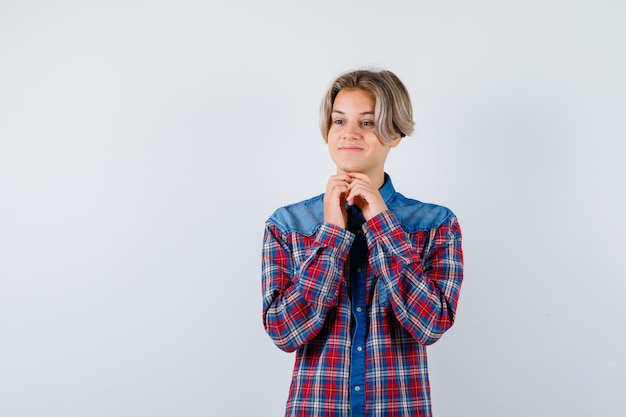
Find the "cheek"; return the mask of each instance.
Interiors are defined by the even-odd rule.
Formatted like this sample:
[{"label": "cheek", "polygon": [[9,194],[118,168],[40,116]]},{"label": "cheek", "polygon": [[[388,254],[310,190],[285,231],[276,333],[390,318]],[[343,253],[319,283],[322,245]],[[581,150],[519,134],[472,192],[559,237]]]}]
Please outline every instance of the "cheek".
[{"label": "cheek", "polygon": [[338,142],[338,140],[339,136],[338,136],[337,132],[332,129],[331,129],[326,136],[326,143],[329,144],[333,144]]}]

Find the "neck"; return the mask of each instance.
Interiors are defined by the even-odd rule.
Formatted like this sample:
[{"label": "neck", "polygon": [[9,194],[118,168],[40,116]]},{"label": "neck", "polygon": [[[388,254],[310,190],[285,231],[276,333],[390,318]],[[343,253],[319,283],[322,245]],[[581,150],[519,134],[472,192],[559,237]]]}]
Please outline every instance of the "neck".
[{"label": "neck", "polygon": [[381,172],[374,176],[370,176],[370,180],[371,179],[373,184],[379,189],[384,185],[385,179],[384,172]]}]

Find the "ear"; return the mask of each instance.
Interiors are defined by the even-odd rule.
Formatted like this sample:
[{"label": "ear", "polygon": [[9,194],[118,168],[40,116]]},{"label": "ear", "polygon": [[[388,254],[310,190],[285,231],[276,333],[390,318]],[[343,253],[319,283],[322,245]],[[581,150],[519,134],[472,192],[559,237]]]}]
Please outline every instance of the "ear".
[{"label": "ear", "polygon": [[404,138],[401,136],[395,136],[392,141],[389,145],[390,148],[394,148],[397,147],[402,140]]}]

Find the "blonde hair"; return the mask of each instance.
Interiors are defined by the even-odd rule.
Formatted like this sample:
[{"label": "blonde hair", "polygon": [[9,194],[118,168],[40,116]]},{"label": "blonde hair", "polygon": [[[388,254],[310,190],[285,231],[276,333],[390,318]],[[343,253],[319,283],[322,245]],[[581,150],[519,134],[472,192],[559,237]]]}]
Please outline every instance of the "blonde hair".
[{"label": "blonde hair", "polygon": [[335,98],[341,89],[359,89],[370,93],[375,101],[374,127],[379,140],[384,143],[390,143],[399,136],[403,137],[412,134],[415,124],[412,115],[412,106],[407,89],[398,77],[389,70],[367,70],[363,69],[346,72],[335,79],[331,84],[323,99],[320,110],[320,127],[323,138],[326,142],[331,123],[331,114]]}]

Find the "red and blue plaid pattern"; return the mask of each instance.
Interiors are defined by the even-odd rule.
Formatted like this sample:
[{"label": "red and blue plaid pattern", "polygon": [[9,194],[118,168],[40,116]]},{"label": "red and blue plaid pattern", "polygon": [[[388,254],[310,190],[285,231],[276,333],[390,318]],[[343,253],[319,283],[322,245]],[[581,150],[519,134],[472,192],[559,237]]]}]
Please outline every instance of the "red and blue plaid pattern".
[{"label": "red and blue plaid pattern", "polygon": [[[304,227],[270,219],[266,224],[262,262],[263,320],[266,331],[278,347],[288,352],[297,351],[286,411],[287,417],[356,417],[350,401],[351,392],[365,393],[365,415],[369,417],[408,417],[431,416],[430,393],[427,365],[426,346],[438,340],[453,323],[463,276],[463,260],[460,228],[455,216],[446,209],[406,199],[392,189],[385,199],[390,209],[371,219],[362,226],[368,245],[366,294],[368,325],[365,352],[365,386],[351,386],[352,310],[348,280],[349,270],[347,259],[355,235],[347,230],[321,222],[310,232]],[[306,210],[321,209],[318,202],[308,201]],[[430,207],[438,213],[443,211],[446,215],[433,215]]]}]

